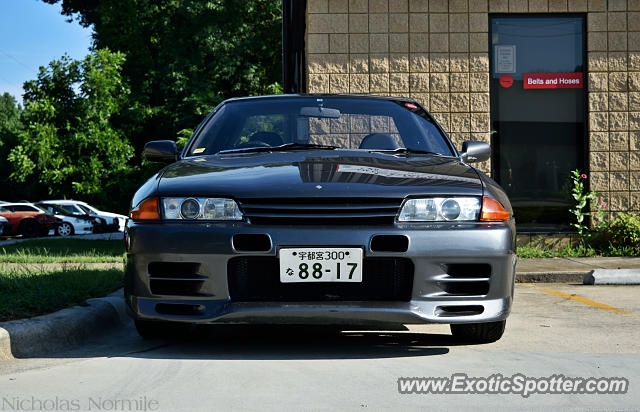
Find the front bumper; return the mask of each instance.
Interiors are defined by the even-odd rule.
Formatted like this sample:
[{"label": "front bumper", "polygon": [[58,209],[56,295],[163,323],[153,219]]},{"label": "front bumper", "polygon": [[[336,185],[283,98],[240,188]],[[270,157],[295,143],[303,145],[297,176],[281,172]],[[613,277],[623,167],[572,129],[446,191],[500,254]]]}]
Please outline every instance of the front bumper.
[{"label": "front bumper", "polygon": [[0,235],[8,236],[12,234],[13,230],[13,228],[12,224],[2,222],[4,223],[0,223]]},{"label": "front bumper", "polygon": [[[515,269],[515,225],[513,221],[506,223],[484,223],[397,225],[393,227],[359,226],[261,226],[242,223],[137,223],[129,221],[126,230],[128,249],[125,282],[125,296],[131,315],[138,319],[179,321],[198,323],[335,324],[348,325],[398,323],[465,323],[505,320],[512,305]],[[229,262],[240,257],[276,260],[281,246],[336,246],[363,247],[365,259],[402,259],[411,261],[411,283],[408,299],[364,300],[262,301],[239,300],[230,295]],[[152,283],[154,276],[150,267],[197,264],[198,292],[176,297],[167,287],[153,290]],[[232,239],[235,234],[263,234],[270,238],[270,248],[261,252],[235,250]],[[408,237],[408,248],[402,252],[372,250],[372,237],[381,235],[400,235]],[[468,275],[453,277],[451,267],[489,267],[485,288],[475,288],[479,280]]]},{"label": "front bumper", "polygon": [[115,232],[119,231],[119,227],[118,224],[112,223],[113,224],[96,223],[93,227],[93,232],[96,233],[108,233]]},{"label": "front bumper", "polygon": [[40,223],[42,230],[43,233],[48,234],[51,230],[55,231],[60,224],[62,223],[60,222],[44,222]]}]

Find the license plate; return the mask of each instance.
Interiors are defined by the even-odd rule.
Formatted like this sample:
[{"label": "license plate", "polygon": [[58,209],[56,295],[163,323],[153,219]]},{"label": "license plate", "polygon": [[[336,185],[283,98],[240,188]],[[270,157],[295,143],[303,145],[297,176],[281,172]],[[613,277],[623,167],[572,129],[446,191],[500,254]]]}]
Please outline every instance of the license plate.
[{"label": "license plate", "polygon": [[279,250],[280,274],[280,282],[285,283],[324,282],[362,282],[362,272],[363,250],[359,248],[341,248],[330,247],[326,248],[285,248]]}]

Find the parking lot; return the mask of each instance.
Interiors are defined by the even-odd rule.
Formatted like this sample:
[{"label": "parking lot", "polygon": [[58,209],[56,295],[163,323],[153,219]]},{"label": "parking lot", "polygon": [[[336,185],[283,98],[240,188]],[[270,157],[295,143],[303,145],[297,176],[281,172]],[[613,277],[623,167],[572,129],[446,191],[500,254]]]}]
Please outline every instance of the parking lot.
[{"label": "parking lot", "polygon": [[[84,408],[102,403],[104,409],[119,400],[137,408],[143,405],[149,410],[226,410],[233,407],[254,410],[354,410],[403,409],[453,410],[496,409],[636,410],[640,404],[640,307],[638,286],[589,286],[556,284],[516,284],[515,304],[504,337],[495,344],[469,346],[453,341],[446,325],[411,325],[406,330],[386,331],[336,331],[301,328],[212,327],[202,329],[184,339],[161,341],[142,341],[130,325],[71,352],[53,353],[49,357],[10,361],[0,366],[0,387],[6,399],[76,401]],[[536,378],[557,375],[582,378],[621,377],[629,380],[628,393],[615,395],[579,394],[536,394],[526,397],[516,394],[399,394],[398,377],[447,377],[461,373],[474,377],[523,375]]]}]

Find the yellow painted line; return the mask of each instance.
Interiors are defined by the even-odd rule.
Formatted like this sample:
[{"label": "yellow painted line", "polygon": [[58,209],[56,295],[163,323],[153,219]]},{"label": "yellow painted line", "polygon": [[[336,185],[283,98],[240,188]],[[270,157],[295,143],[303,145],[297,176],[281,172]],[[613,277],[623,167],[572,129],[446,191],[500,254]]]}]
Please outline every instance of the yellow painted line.
[{"label": "yellow painted line", "polygon": [[539,291],[582,303],[589,306],[608,311],[622,315],[633,315],[629,312],[603,303],[594,301],[578,295],[573,295],[549,289],[541,289],[535,288],[535,290]]}]

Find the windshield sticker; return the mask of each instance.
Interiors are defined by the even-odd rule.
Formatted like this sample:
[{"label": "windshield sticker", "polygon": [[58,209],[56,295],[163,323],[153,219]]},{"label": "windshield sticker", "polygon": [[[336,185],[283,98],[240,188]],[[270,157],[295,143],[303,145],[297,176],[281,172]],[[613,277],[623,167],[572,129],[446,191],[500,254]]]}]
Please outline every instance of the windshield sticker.
[{"label": "windshield sticker", "polygon": [[414,172],[373,167],[353,165],[347,165],[339,164],[337,170],[340,173],[354,173],[367,174],[392,178],[402,178],[406,179],[410,178],[419,179],[448,180],[466,182],[478,183],[479,179],[446,175],[435,174],[431,173]]},{"label": "windshield sticker", "polygon": [[195,154],[201,153],[205,151],[207,149],[205,148],[198,148],[194,149],[192,153]]}]

